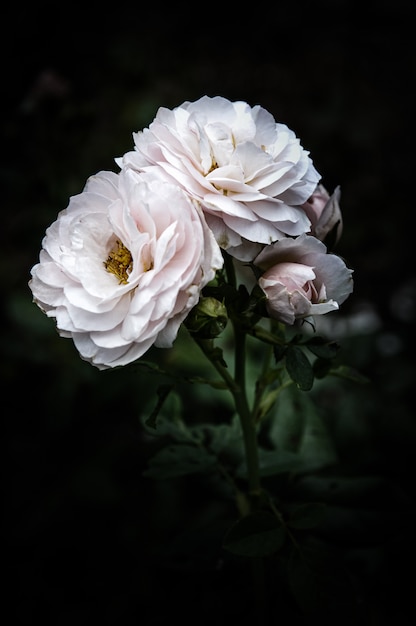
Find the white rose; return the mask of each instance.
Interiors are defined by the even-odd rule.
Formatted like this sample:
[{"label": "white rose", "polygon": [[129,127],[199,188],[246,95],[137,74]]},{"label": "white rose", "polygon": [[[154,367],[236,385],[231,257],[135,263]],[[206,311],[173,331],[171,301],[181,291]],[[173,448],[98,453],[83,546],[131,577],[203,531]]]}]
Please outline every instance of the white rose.
[{"label": "white rose", "polygon": [[257,281],[267,297],[266,307],[270,316],[290,325],[294,324],[295,320],[311,316],[324,314],[339,308],[353,290],[352,270],[348,268],[340,257],[327,251],[326,246],[313,236],[304,234],[294,239],[287,238],[265,247],[255,260],[254,264],[265,271]]},{"label": "white rose", "polygon": [[135,149],[116,160],[119,166],[143,170],[155,167],[160,168],[164,175],[180,184],[190,195],[201,202],[208,223],[221,247],[240,260],[249,261],[260,251],[262,245],[278,240],[288,235],[295,236],[310,230],[310,222],[302,206],[314,192],[320,177],[308,155],[293,132],[286,125],[276,122],[271,114],[258,105],[251,107],[243,101],[231,102],[224,98],[205,96],[194,102],[186,102],[172,110],[160,108],[150,127],[134,134]]},{"label": "white rose", "polygon": [[72,339],[82,358],[100,369],[125,365],[141,357],[153,344],[157,347],[171,347],[183,320],[198,301],[201,289],[211,280],[223,263],[221,252],[198,206],[177,186],[130,170],[119,173],[101,172],[89,178],[83,192],[71,198],[67,209],[60,212],[56,220],[46,231],[38,264],[32,267],[30,285],[35,303],[49,316],[55,318],[59,335]]}]

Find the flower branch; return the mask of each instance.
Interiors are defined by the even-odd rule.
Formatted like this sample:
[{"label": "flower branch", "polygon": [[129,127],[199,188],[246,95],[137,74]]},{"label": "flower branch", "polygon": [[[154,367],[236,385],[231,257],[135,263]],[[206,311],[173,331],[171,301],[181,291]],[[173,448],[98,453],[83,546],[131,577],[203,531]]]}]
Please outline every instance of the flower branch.
[{"label": "flower branch", "polygon": [[[355,377],[350,369],[332,365],[339,350],[336,342],[316,335],[314,319],[337,311],[353,291],[353,272],[333,250],[343,231],[339,186],[330,194],[325,188],[311,158],[293,131],[260,106],[206,95],[195,102],[185,102],[172,110],[161,107],[149,127],[133,134],[133,148],[115,160],[118,172],[101,171],[90,177],[81,192],[73,197],[46,231],[37,263],[32,267],[29,285],[34,303],[55,322],[59,335],[72,340],[82,359],[101,371],[137,363],[157,375],[187,382],[208,382],[213,389],[230,391],[238,423],[224,419],[220,424],[187,425],[177,413],[170,419],[165,416],[175,385],[160,385],[157,404],[143,427],[170,438],[170,444],[150,461],[149,476],[162,477],[215,472],[233,487],[240,517],[224,538],[224,548],[246,558],[263,559],[284,548],[287,535],[295,542],[295,533],[316,523],[323,510],[314,505],[281,512],[262,487],[263,478],[303,470],[313,457],[309,449],[325,432],[307,395],[314,383],[328,375]],[[183,326],[220,377],[219,383],[196,376],[179,375],[142,360],[150,349],[174,349]],[[231,336],[234,371],[229,369],[220,343]],[[324,464],[333,458],[328,444]],[[267,438],[267,448],[259,443],[259,434]],[[283,398],[290,418],[281,411]],[[312,335],[303,332],[309,322]]]}]

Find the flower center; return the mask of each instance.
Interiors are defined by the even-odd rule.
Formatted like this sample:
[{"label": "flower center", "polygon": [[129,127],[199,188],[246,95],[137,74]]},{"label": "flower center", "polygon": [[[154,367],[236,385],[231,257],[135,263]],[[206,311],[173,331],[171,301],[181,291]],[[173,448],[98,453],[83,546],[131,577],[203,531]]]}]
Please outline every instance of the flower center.
[{"label": "flower center", "polygon": [[118,279],[120,284],[128,284],[128,275],[130,274],[133,265],[132,256],[130,252],[123,243],[117,240],[106,261],[104,261],[104,265],[107,271],[115,275]]},{"label": "flower center", "polygon": [[211,159],[211,166],[207,173],[207,175],[214,171],[214,170],[218,168],[218,164],[214,156],[212,156]]}]

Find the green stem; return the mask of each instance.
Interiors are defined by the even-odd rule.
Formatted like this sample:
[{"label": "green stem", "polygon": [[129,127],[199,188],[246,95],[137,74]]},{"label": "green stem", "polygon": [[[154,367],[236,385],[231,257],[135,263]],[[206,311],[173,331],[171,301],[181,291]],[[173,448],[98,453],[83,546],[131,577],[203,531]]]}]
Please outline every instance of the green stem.
[{"label": "green stem", "polygon": [[[195,339],[200,347],[222,377],[233,397],[235,408],[240,420],[243,435],[245,458],[247,467],[248,485],[248,493],[239,508],[243,516],[257,509],[260,503],[262,494],[260,477],[258,444],[256,420],[256,405],[251,412],[248,401],[246,382],[246,332],[242,329],[237,320],[232,319],[235,344],[234,377],[232,377],[224,364],[221,360],[218,353],[213,348],[213,342]],[[263,559],[253,559],[252,568],[255,599],[255,618],[263,622],[263,616],[266,604],[265,592],[264,565]],[[229,284],[236,288],[236,277],[233,259],[224,251],[224,264]]]},{"label": "green stem", "polygon": [[235,351],[235,380],[237,387],[233,394],[236,409],[239,416],[242,427],[248,476],[248,481],[249,495],[253,505],[260,498],[261,491],[257,435],[257,430],[255,421],[248,404],[246,386],[246,335],[234,323]]},{"label": "green stem", "polygon": [[252,412],[253,418],[256,423],[259,421],[259,415],[261,402],[263,395],[268,383],[266,376],[269,370],[272,353],[272,347],[270,344],[265,351],[262,370],[261,375],[258,377],[255,390],[255,394],[253,407]]},{"label": "green stem", "polygon": [[[234,379],[229,373],[227,369],[221,362],[213,349],[212,344],[196,339],[198,343],[226,383],[233,396],[236,411],[240,419],[243,435],[246,464],[247,464],[249,509],[256,508],[261,494],[257,432],[255,414],[250,409],[247,397],[246,380],[246,332],[242,329],[237,320],[232,320],[235,344]],[[224,265],[228,284],[236,289],[237,281],[233,258],[224,251]]]},{"label": "green stem", "polygon": [[227,387],[233,396],[235,406],[242,428],[248,477],[248,485],[250,504],[250,509],[255,508],[261,494],[257,434],[256,424],[248,404],[245,379],[245,359],[246,355],[245,344],[245,334],[234,327],[235,337],[235,378],[230,374],[227,367],[223,364],[213,346],[212,340],[201,339],[194,336],[195,341],[226,383]]},{"label": "green stem", "polygon": [[237,385],[232,376],[229,372],[227,368],[222,362],[219,357],[217,352],[214,351],[212,340],[208,339],[201,339],[194,335],[191,335],[204,354],[215,368],[220,375],[226,383],[227,387],[233,395],[238,390]]}]

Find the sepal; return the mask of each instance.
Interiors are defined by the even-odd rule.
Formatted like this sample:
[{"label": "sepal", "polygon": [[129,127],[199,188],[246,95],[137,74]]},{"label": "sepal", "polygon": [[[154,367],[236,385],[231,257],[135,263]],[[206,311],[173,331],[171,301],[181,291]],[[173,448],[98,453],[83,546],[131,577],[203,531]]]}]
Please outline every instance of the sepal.
[{"label": "sepal", "polygon": [[218,337],[224,330],[228,321],[227,307],[222,302],[215,298],[209,296],[207,297],[201,297],[197,305],[192,310],[185,321],[185,325],[189,332],[203,339],[212,339]]}]

